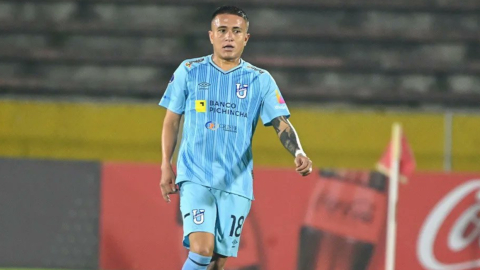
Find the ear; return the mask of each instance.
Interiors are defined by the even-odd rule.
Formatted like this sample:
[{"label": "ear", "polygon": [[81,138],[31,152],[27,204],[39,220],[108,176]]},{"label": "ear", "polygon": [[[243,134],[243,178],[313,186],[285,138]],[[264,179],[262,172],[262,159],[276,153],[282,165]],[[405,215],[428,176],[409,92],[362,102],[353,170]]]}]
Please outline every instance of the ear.
[{"label": "ear", "polygon": [[209,33],[209,38],[212,45],[213,45],[213,33],[210,29],[208,33]]},{"label": "ear", "polygon": [[244,44],[244,46],[246,46],[249,40],[250,36],[250,35],[248,32],[245,37]]}]

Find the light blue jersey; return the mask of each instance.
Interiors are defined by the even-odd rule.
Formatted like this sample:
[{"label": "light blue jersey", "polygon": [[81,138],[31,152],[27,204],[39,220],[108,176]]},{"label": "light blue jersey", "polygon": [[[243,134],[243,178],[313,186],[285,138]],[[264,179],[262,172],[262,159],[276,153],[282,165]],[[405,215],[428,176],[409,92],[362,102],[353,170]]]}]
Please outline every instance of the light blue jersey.
[{"label": "light blue jersey", "polygon": [[289,117],[290,113],[281,94],[279,89],[271,75],[267,71],[258,68],[242,60],[240,65],[228,71],[224,71],[215,64],[209,56],[184,61],[176,70],[159,104],[171,111],[178,114],[184,114],[183,136],[179,152],[177,166],[177,184],[186,181],[190,181],[205,186],[243,196],[249,199],[253,199],[253,161],[251,145],[253,136],[259,117],[266,126],[271,125],[271,121],[278,116],[284,116]]}]

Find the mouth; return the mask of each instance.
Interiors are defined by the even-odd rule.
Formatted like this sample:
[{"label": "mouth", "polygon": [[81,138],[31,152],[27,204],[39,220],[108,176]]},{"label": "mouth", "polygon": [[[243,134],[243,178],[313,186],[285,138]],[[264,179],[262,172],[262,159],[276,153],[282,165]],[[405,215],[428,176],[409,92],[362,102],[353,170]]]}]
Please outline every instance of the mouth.
[{"label": "mouth", "polygon": [[234,47],[233,45],[226,45],[221,48],[227,51],[233,51]]}]

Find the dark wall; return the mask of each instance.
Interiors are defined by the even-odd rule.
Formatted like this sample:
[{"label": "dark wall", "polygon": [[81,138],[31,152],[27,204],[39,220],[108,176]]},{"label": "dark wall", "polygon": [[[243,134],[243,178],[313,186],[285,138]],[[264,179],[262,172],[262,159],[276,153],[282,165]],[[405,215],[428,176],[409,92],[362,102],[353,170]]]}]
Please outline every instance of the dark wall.
[{"label": "dark wall", "polygon": [[30,160],[0,159],[0,266],[11,267],[40,267],[90,269],[98,269],[98,243],[99,235],[98,231],[100,194],[100,164],[95,162],[46,161]]}]

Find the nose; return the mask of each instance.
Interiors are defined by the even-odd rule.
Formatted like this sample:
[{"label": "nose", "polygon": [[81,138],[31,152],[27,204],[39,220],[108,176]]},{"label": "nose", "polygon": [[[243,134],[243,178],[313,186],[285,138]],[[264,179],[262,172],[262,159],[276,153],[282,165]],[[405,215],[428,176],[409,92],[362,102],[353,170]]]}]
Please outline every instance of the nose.
[{"label": "nose", "polygon": [[231,31],[227,31],[226,36],[225,34],[225,39],[228,41],[232,41],[233,39],[233,32]]}]

